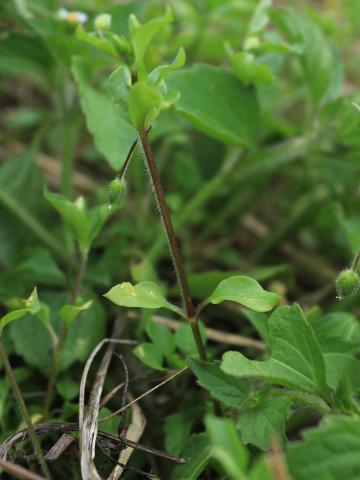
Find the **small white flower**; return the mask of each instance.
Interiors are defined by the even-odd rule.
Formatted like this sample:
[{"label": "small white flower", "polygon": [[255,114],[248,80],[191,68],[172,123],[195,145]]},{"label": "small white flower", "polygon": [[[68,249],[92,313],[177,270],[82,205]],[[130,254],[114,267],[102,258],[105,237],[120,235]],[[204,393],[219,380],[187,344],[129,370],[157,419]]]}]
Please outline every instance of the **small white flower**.
[{"label": "small white flower", "polygon": [[88,20],[88,16],[86,13],[78,11],[70,11],[64,8],[60,8],[58,11],[58,18],[59,18],[66,21],[70,23],[77,23],[84,24]]},{"label": "small white flower", "polygon": [[58,11],[58,17],[61,19],[66,20],[68,16],[69,13],[67,9],[63,8],[60,8]]}]

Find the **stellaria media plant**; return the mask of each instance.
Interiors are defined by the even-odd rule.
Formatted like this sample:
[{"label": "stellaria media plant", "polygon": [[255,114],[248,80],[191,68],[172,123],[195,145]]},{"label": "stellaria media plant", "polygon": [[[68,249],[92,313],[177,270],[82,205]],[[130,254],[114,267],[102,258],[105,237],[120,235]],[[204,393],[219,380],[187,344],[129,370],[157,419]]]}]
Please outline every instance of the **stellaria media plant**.
[{"label": "stellaria media plant", "polygon": [[[66,472],[86,478],[94,465],[107,471],[108,459],[114,468],[130,467],[124,475],[149,475],[144,453],[121,461],[136,429],[136,445],[149,456],[158,477],[174,480],[203,478],[264,479],[356,479],[359,471],[359,327],[356,315],[359,287],[358,254],[349,269],[339,274],[334,288],[335,271],[359,248],[357,205],[358,153],[360,123],[358,95],[345,93],[357,86],[356,65],[351,65],[351,81],[344,86],[340,57],[352,44],[350,29],[337,34],[338,24],[309,4],[291,9],[272,5],[270,0],[255,2],[180,2],[170,2],[174,12],[150,1],[108,6],[101,13],[93,3],[86,13],[19,1],[6,8],[8,23],[18,27],[0,38],[0,69],[12,67],[18,78],[4,94],[10,100],[17,84],[26,86],[41,107],[6,115],[5,137],[16,138],[5,147],[7,151],[30,145],[23,155],[0,167],[0,201],[5,213],[1,231],[17,222],[25,225],[0,255],[9,272],[3,273],[0,293],[7,312],[2,318],[0,352],[8,379],[0,379],[0,419],[4,432],[0,466],[21,474],[10,455],[19,439],[30,438],[40,468],[29,453],[27,466],[20,455],[13,459],[47,477],[61,478]],[[80,462],[68,463],[65,453],[55,461],[41,435],[58,433],[61,447],[79,432]],[[108,343],[86,405],[84,378],[97,363],[96,351]],[[47,175],[46,188],[34,172],[38,158]],[[10,386],[19,405],[24,425],[13,414]],[[130,338],[118,357],[113,335]],[[339,23],[353,2],[337,6]],[[150,426],[141,440],[143,425],[140,404]],[[16,111],[26,96],[20,93],[11,109]],[[358,17],[354,8],[350,22],[356,32]],[[114,333],[109,323],[125,328]],[[123,413],[135,406],[131,416]],[[134,399],[127,398],[127,385]],[[102,387],[110,391],[102,398]]]}]

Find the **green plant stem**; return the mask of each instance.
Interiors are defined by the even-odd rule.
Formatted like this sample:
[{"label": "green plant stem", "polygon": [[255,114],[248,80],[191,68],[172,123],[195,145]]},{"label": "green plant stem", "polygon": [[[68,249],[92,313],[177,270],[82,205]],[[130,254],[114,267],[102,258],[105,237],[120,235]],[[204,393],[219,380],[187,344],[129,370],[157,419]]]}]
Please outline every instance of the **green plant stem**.
[{"label": "green plant stem", "polygon": [[187,279],[185,272],[183,259],[178,245],[164,193],[161,183],[160,176],[155,162],[153,156],[151,147],[148,138],[147,130],[139,131],[140,138],[148,168],[158,204],[166,235],[176,271],[179,284],[182,295],[187,318],[191,326],[199,355],[202,360],[207,360],[206,352],[202,340],[196,314],[193,304]]},{"label": "green plant stem", "polygon": [[[63,323],[57,343],[54,349],[52,362],[43,409],[43,415],[45,419],[47,417],[53,400],[56,379],[60,361],[61,355],[63,351],[69,330],[68,324]],[[70,304],[75,304],[80,291],[82,282],[85,272],[87,257],[87,253],[82,253],[78,272],[75,284],[72,290],[70,300]]]},{"label": "green plant stem", "polygon": [[67,262],[69,261],[69,255],[61,243],[56,240],[31,212],[27,210],[9,193],[0,185],[0,202],[9,210],[36,236],[61,259]]},{"label": "green plant stem", "polygon": [[29,432],[30,438],[43,473],[47,479],[51,479],[51,475],[44,457],[39,440],[35,432],[28,412],[19,387],[14,375],[9,359],[5,350],[2,342],[0,337],[0,355],[8,378],[19,407],[21,414]]}]

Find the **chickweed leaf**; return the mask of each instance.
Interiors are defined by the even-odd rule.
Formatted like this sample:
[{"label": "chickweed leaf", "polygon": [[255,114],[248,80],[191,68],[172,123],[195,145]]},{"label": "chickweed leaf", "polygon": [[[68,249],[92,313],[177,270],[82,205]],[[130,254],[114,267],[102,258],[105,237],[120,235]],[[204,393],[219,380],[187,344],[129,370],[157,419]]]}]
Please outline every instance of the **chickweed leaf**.
[{"label": "chickweed leaf", "polygon": [[138,358],[144,363],[150,367],[156,370],[165,370],[162,366],[163,361],[163,357],[162,353],[159,349],[156,344],[143,342],[139,345],[133,349],[133,354]]},{"label": "chickweed leaf", "polygon": [[129,282],[124,282],[113,287],[103,296],[117,305],[127,307],[150,308],[150,309],[165,308],[177,311],[175,307],[166,300],[159,286],[153,282],[146,281],[133,285]]},{"label": "chickweed leaf", "polygon": [[72,71],[79,89],[81,105],[83,111],[86,119],[87,128],[94,137],[96,147],[113,169],[117,170],[121,168],[131,145],[137,136],[136,131],[126,119],[126,111],[121,111],[113,103],[106,93],[92,87],[89,83],[88,65],[82,58],[74,57],[72,65]]},{"label": "chickweed leaf", "polygon": [[234,276],[222,281],[208,299],[209,303],[218,304],[226,300],[235,302],[258,312],[266,312],[272,310],[278,303],[280,298],[277,294],[265,291],[256,280],[246,276]]},{"label": "chickweed leaf", "polygon": [[169,328],[154,321],[149,317],[146,321],[146,333],[162,353],[166,356],[173,354],[175,351],[175,344],[173,335]]},{"label": "chickweed leaf", "polygon": [[92,304],[91,300],[78,306],[74,305],[64,305],[61,309],[59,313],[61,320],[66,323],[68,327],[70,326],[75,319],[81,312],[90,308]]},{"label": "chickweed leaf", "polygon": [[312,20],[291,9],[284,8],[272,9],[271,16],[276,23],[285,33],[293,43],[299,43],[303,45],[303,53],[300,58],[300,62],[305,80],[310,92],[313,103],[316,104],[323,98],[330,85],[334,57],[331,46],[324,36],[319,26]]},{"label": "chickweed leaf", "polygon": [[255,142],[260,123],[257,99],[253,87],[246,87],[232,74],[222,69],[207,65],[196,65],[191,68],[176,72],[169,76],[166,85],[179,91],[181,96],[175,108],[198,128],[206,134],[219,140],[227,143],[244,146],[250,146]]}]

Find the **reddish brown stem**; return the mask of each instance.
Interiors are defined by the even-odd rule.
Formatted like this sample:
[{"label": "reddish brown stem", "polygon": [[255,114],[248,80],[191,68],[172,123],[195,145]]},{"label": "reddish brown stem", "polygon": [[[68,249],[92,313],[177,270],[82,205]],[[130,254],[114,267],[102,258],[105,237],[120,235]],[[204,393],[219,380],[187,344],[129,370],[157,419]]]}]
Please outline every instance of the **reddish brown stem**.
[{"label": "reddish brown stem", "polygon": [[164,226],[169,246],[171,252],[179,283],[187,317],[191,326],[199,354],[202,360],[206,360],[206,352],[202,340],[195,310],[193,304],[187,279],[184,267],[184,263],[172,223],[168,207],[163,190],[159,173],[153,157],[152,150],[148,138],[148,134],[146,130],[141,130],[139,134],[149,172],[154,189],[161,216]]}]

